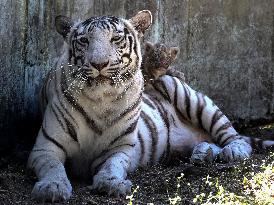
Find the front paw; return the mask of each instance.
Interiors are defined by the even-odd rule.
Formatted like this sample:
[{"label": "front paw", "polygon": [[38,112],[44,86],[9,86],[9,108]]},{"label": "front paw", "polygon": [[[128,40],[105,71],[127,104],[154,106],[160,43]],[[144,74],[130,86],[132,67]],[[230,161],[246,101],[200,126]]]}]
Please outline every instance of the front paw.
[{"label": "front paw", "polygon": [[99,172],[98,174],[94,176],[93,181],[93,185],[92,183],[91,189],[94,189],[99,191],[108,193],[108,195],[112,195],[116,197],[121,197],[126,196],[126,195],[131,193],[131,188],[132,184],[130,180],[120,179],[119,179],[116,177],[110,176],[110,175],[105,173]]},{"label": "front paw", "polygon": [[248,143],[241,139],[238,139],[233,141],[224,147],[218,157],[219,157],[220,160],[224,162],[230,162],[241,161],[250,157],[251,155],[252,149],[250,145]]},{"label": "front paw", "polygon": [[69,199],[72,193],[72,188],[70,183],[68,180],[64,179],[65,180],[53,180],[47,181],[45,180],[37,182],[34,187],[31,194],[32,198],[38,201],[45,202],[45,201],[56,202],[64,201]]},{"label": "front paw", "polygon": [[202,142],[194,147],[191,158],[190,157],[190,162],[196,164],[211,163],[215,160],[217,155],[220,153],[221,150],[222,149],[214,144],[210,144],[206,142]]}]

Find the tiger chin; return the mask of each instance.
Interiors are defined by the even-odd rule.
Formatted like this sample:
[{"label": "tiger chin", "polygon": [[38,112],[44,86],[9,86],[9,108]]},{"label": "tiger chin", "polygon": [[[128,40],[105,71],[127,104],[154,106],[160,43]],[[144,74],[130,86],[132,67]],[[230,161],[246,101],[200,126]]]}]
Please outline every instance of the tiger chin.
[{"label": "tiger chin", "polygon": [[[237,133],[227,118],[209,98],[193,89],[184,82],[173,76],[163,75],[153,82],[152,86],[144,92],[144,79],[140,68],[142,59],[140,48],[140,39],[152,23],[152,14],[145,9],[128,20],[112,16],[93,17],[81,22],[75,23],[69,18],[62,16],[56,17],[56,31],[61,34],[66,42],[64,52],[53,70],[48,74],[42,87],[40,100],[44,118],[35,144],[28,160],[28,167],[34,171],[38,178],[32,192],[32,198],[41,201],[59,201],[68,200],[72,194],[72,187],[67,176],[66,170],[76,176],[87,178],[91,177],[90,183],[95,190],[117,196],[124,196],[130,192],[132,183],[127,177],[128,173],[133,171],[139,166],[145,166],[172,159],[172,154],[180,152],[182,156],[189,157],[192,162],[213,162],[217,157],[226,162],[241,160],[249,157],[252,151],[250,144],[259,144],[263,148],[273,145],[274,141],[262,141],[242,136]],[[65,170],[64,163],[68,165]]]}]

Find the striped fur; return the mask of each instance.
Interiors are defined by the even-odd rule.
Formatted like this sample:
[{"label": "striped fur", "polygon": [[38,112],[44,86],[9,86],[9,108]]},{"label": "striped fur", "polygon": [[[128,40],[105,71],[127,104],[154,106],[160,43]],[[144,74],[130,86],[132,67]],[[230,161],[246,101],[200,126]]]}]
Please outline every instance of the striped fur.
[{"label": "striped fur", "polygon": [[[41,104],[45,108],[44,119],[35,144],[28,161],[28,166],[35,171],[39,181],[35,185],[31,195],[35,198],[42,201],[48,200],[55,201],[67,200],[71,195],[72,188],[66,174],[64,163],[68,165],[67,170],[77,176],[82,177],[93,176],[92,188],[118,196],[125,195],[130,192],[131,182],[126,179],[128,172],[133,171],[139,166],[145,166],[164,160],[169,160],[173,155],[178,154],[191,157],[194,161],[198,159],[206,161],[208,157],[202,154],[210,150],[212,160],[218,153],[223,160],[230,161],[241,159],[249,156],[251,151],[249,144],[242,140],[227,119],[209,98],[195,91],[175,77],[165,75],[161,77],[144,90],[143,76],[140,68],[142,59],[139,39],[151,23],[151,15],[149,11],[142,11],[129,20],[109,16],[95,17],[73,25],[67,17],[56,17],[56,23],[57,31],[62,35],[67,43],[62,56],[54,69],[47,77],[41,92]],[[204,142],[219,144],[214,147]]]}]

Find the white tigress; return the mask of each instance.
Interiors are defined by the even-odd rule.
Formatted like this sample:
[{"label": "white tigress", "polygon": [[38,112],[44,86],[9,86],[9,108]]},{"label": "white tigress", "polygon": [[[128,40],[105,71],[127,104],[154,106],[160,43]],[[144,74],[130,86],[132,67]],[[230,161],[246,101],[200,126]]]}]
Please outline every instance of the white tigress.
[{"label": "white tigress", "polygon": [[[229,121],[209,98],[195,91],[186,84],[181,82],[175,77],[165,75],[159,78],[145,94],[143,90],[143,78],[140,68],[142,59],[139,40],[152,21],[151,12],[144,10],[128,20],[111,16],[93,17],[79,23],[73,23],[69,18],[62,16],[56,17],[56,27],[67,43],[65,51],[54,69],[47,77],[41,92],[41,101],[44,108],[44,119],[35,144],[28,161],[28,166],[35,171],[39,181],[35,185],[31,195],[38,200],[60,201],[69,199],[72,193],[72,188],[67,176],[64,164],[66,163],[68,171],[78,176],[85,177],[93,176],[92,185],[94,189],[118,196],[125,195],[130,192],[131,182],[127,178],[127,173],[133,171],[139,166],[145,166],[164,160],[169,160],[174,153],[179,153],[183,156],[189,156],[193,162],[213,161],[217,157],[226,162],[241,160],[250,156],[252,148],[234,129]],[[259,141],[263,147],[273,145],[273,141]]]}]

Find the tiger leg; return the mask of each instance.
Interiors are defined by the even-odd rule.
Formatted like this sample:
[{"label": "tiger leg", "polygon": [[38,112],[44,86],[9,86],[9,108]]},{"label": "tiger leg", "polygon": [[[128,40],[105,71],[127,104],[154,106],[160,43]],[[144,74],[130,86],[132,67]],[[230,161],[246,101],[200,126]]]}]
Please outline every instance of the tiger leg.
[{"label": "tiger leg", "polygon": [[213,102],[210,98],[194,90],[185,83],[181,83],[176,77],[172,77],[167,75],[163,75],[158,81],[156,81],[154,86],[157,91],[167,100],[172,103],[180,116],[186,120],[191,122],[195,126],[199,127],[209,133],[212,138],[212,140],[217,145],[223,148],[220,153],[219,157],[221,161],[229,162],[233,161],[242,160],[246,158],[250,157],[252,150],[251,146],[240,136],[234,128],[229,120],[220,110]]},{"label": "tiger leg", "polygon": [[117,197],[124,196],[130,193],[132,184],[130,180],[126,180],[127,172],[129,168],[130,164],[130,159],[131,161],[129,154],[128,155],[126,151],[120,151],[112,154],[105,160],[103,162],[99,163],[101,165],[98,172],[97,173],[93,178],[92,190],[93,189],[95,189],[99,191],[106,192],[110,195],[113,195]]},{"label": "tiger leg", "polygon": [[57,141],[52,139],[44,128],[42,128],[38,136],[37,141],[30,155],[28,162],[28,167],[35,171],[39,181],[35,185],[32,192],[32,198],[33,198],[39,201],[61,201],[66,200],[70,198],[72,192],[72,188],[65,171],[64,165],[66,154],[63,149],[61,149],[60,145]]}]

